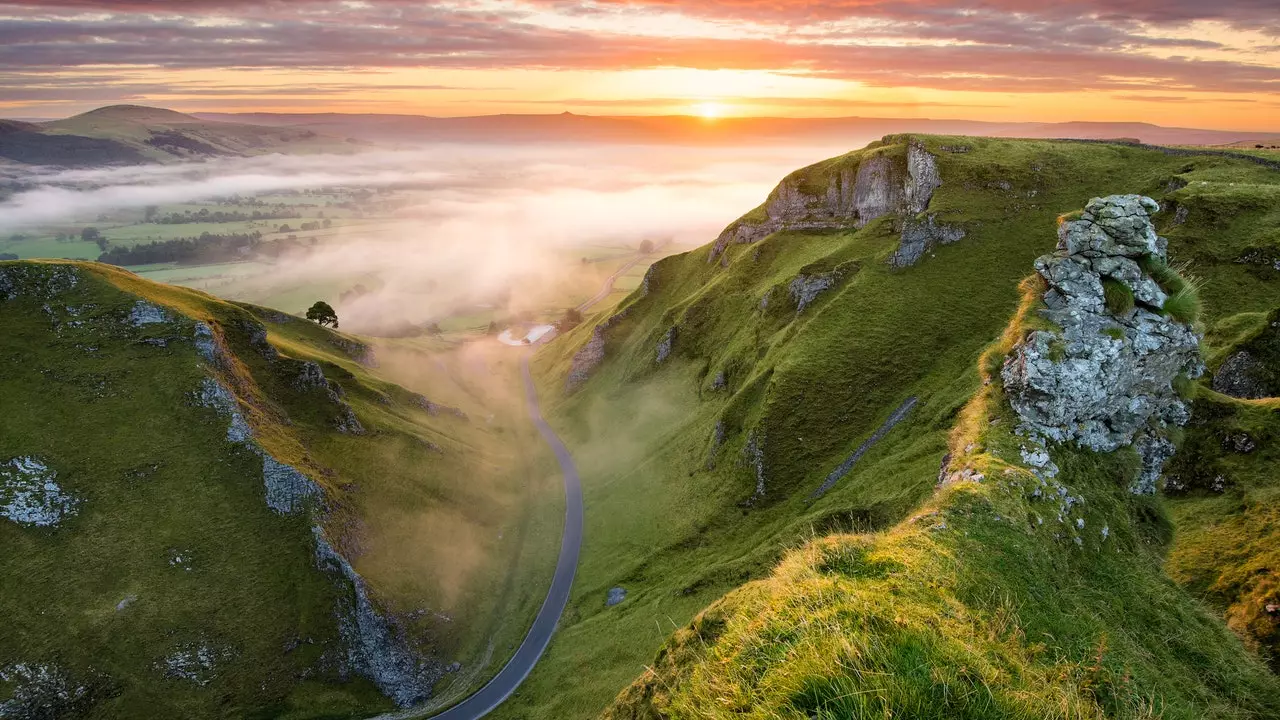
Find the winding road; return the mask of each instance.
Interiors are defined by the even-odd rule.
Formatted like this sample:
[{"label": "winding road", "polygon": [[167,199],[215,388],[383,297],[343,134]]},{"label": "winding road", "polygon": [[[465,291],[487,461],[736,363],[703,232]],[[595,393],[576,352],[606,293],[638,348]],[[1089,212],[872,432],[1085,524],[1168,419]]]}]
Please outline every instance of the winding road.
[{"label": "winding road", "polygon": [[519,647],[500,672],[478,691],[451,708],[433,716],[431,720],[476,720],[486,715],[509,697],[530,673],[547,647],[568,602],[580,551],[583,526],[583,504],[580,478],[569,451],[542,417],[534,383],[529,369],[530,351],[522,359],[521,367],[530,418],[556,456],[563,475],[566,504],[565,523],[557,566],[547,595],[530,629]]},{"label": "winding road", "polygon": [[[521,370],[530,418],[556,456],[563,475],[566,502],[565,523],[557,566],[547,595],[531,627],[519,647],[500,672],[478,691],[443,712],[430,716],[431,720],[479,720],[511,696],[530,673],[548,646],[569,599],[580,553],[584,519],[582,491],[579,475],[568,449],[542,417],[535,387],[529,367],[532,351],[527,351],[522,359]],[[636,256],[608,277],[598,293],[577,307],[581,313],[611,294],[615,281],[641,260],[643,256]]]}]

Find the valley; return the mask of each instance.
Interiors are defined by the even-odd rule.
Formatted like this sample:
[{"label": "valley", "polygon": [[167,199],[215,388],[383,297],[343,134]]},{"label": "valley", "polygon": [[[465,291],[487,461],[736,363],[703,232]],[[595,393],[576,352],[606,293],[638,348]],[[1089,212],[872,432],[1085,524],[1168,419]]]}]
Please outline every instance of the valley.
[{"label": "valley", "polygon": [[[1263,155],[1104,142],[897,133],[769,180],[706,190],[764,201],[709,235],[664,230],[705,216],[652,222],[629,201],[685,195],[701,180],[692,158],[672,179],[560,195],[497,181],[492,166],[435,180],[436,165],[393,177],[360,174],[386,157],[354,158],[348,183],[322,176],[288,186],[307,166],[276,165],[269,189],[100,207],[95,192],[163,188],[170,175],[54,175],[36,190],[79,193],[80,214],[27,224],[0,241],[1,359],[4,538],[2,611],[25,620],[0,637],[0,708],[23,719],[58,696],[55,716],[126,717],[157,712],[193,717],[681,718],[685,717],[1266,718],[1280,711],[1274,561],[1275,333],[1280,177]],[[318,299],[337,310],[333,329],[302,319]],[[178,182],[216,180],[217,172],[177,165]],[[1053,269],[1084,262],[1084,277]]]}]

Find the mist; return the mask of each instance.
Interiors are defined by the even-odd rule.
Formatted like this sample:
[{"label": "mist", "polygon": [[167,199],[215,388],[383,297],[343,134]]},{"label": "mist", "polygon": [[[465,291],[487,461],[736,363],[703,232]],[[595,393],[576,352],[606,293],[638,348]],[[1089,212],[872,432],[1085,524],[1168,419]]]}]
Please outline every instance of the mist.
[{"label": "mist", "polygon": [[30,169],[0,171],[0,178],[19,189],[0,204],[0,234],[87,219],[107,212],[239,195],[338,187],[395,190],[398,206],[378,223],[340,227],[318,245],[289,252],[259,273],[241,279],[227,292],[235,299],[256,300],[283,288],[332,287],[358,279],[370,292],[342,303],[343,326],[355,329],[430,321],[469,304],[516,304],[529,288],[554,286],[572,263],[575,247],[607,244],[636,247],[645,239],[673,250],[709,243],[728,223],[759,204],[786,173],[845,149],[808,147],[710,148],[639,146],[491,145],[453,144],[361,152],[348,155],[272,156],[86,170]]}]

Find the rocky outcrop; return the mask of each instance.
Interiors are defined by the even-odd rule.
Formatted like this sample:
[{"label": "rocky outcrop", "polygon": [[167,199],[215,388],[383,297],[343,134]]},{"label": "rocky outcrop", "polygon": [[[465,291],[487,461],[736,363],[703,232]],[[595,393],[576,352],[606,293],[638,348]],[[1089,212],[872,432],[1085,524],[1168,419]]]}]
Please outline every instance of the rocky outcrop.
[{"label": "rocky outcrop", "polygon": [[274,511],[280,514],[293,514],[304,510],[308,503],[320,497],[321,491],[316,483],[293,467],[279,461],[263,451],[263,475],[266,503]]},{"label": "rocky outcrop", "polygon": [[595,326],[588,341],[573,356],[570,370],[566,382],[566,389],[572,391],[585,382],[604,359],[606,343],[606,333],[624,319],[629,311],[629,307],[613,315]]},{"label": "rocky outcrop", "polygon": [[92,706],[95,699],[90,686],[73,679],[57,665],[30,663],[17,663],[9,666],[0,666],[0,682],[11,685],[11,698],[0,702],[0,718],[19,720],[47,720],[55,718],[69,718],[83,716]]},{"label": "rocky outcrop", "polygon": [[678,330],[676,326],[672,326],[666,332],[660,340],[656,349],[656,363],[661,364],[668,359],[673,349],[678,334]]},{"label": "rocky outcrop", "polygon": [[[860,228],[877,218],[893,214],[915,215],[925,211],[935,191],[942,182],[935,157],[915,140],[907,142],[905,160],[882,153],[870,155],[855,166],[847,166],[833,170],[824,165],[804,169],[787,177],[776,187],[760,210],[733,223],[724,230],[712,246],[708,262],[713,262],[721,256],[730,244],[750,244],[781,230]],[[825,191],[812,193],[815,182],[823,182],[821,175],[825,175]]]},{"label": "rocky outcrop", "polygon": [[[1154,200],[1134,195],[1091,199],[1080,218],[1060,224],[1058,251],[1035,260],[1035,268],[1047,285],[1040,314],[1058,329],[1032,330],[1003,363],[1002,377],[1009,401],[1021,419],[1020,431],[1029,439],[1023,458],[1051,477],[1054,465],[1043,449],[1045,442],[1071,442],[1102,453],[1133,444],[1144,457],[1144,469],[1133,485],[1134,492],[1152,492],[1161,467],[1172,449],[1165,439],[1169,426],[1185,424],[1189,411],[1173,387],[1179,375],[1194,379],[1203,373],[1198,336],[1191,326],[1159,313],[1166,297],[1156,281],[1144,272],[1138,261],[1148,256],[1164,259],[1166,243],[1157,237],[1149,217],[1159,209]],[[1111,310],[1104,294],[1104,281],[1123,285],[1137,302]]]},{"label": "rocky outcrop", "polygon": [[138,300],[131,310],[128,319],[129,323],[135,327],[142,327],[148,325],[166,323],[170,319],[168,313],[159,306],[144,300]]},{"label": "rocky outcrop", "polygon": [[76,513],[81,501],[61,488],[56,481],[57,473],[40,460],[33,457],[17,457],[0,464],[0,517],[26,527],[57,527],[63,519]]},{"label": "rocky outcrop", "polygon": [[966,231],[961,227],[938,222],[935,214],[928,214],[922,219],[912,217],[904,218],[899,246],[887,261],[894,268],[912,266],[937,245],[957,242],[966,236]]},{"label": "rocky outcrop", "polygon": [[439,663],[422,657],[415,653],[400,631],[373,606],[364,580],[344,557],[334,549],[321,527],[312,528],[316,544],[316,559],[319,567],[341,579],[351,591],[341,599],[337,614],[340,634],[345,647],[345,660],[351,670],[369,679],[388,697],[401,707],[408,707],[422,702],[430,697],[433,684],[446,673]]}]

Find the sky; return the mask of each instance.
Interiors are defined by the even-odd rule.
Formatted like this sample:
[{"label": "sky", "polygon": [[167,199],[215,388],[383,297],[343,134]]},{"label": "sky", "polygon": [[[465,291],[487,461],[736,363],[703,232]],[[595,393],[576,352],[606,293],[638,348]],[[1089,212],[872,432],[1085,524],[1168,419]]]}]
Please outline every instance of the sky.
[{"label": "sky", "polygon": [[156,105],[184,111],[361,112],[464,116],[500,113],[687,114],[707,116],[842,116],[957,118],[1008,121],[1141,121],[1185,127],[1280,131],[1280,7],[1277,0],[989,0],[975,4],[944,0],[593,0],[455,0],[435,3],[404,0],[49,0],[0,3],[0,117],[55,118],[117,103]]}]

